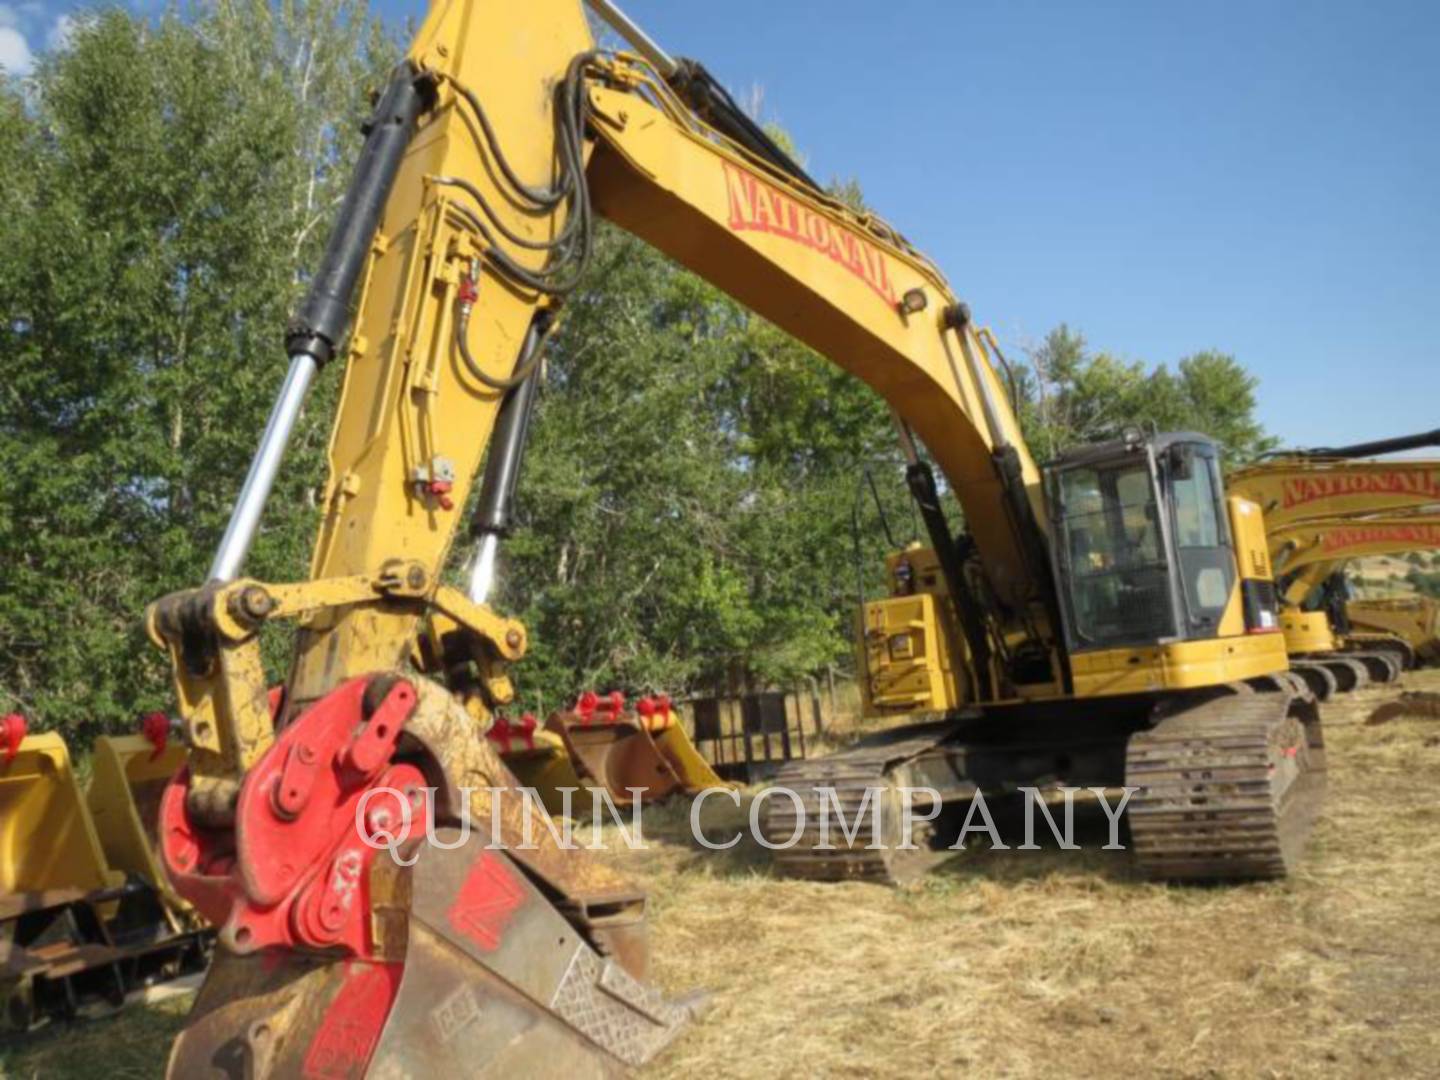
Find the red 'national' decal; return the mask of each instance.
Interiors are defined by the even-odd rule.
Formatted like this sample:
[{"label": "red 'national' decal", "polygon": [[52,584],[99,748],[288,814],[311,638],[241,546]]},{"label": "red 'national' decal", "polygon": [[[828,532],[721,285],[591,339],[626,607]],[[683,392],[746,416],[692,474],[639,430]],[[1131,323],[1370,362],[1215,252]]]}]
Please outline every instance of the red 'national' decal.
[{"label": "red 'national' decal", "polygon": [[306,1080],[357,1080],[364,1075],[397,992],[400,979],[400,965],[351,962],[346,964],[346,981],[330,1005],[308,1049],[302,1065],[302,1073]]},{"label": "red 'national' decal", "polygon": [[1440,470],[1395,469],[1382,471],[1331,474],[1289,479],[1284,482],[1283,507],[1290,508],[1322,499],[1350,495],[1393,495],[1440,499]]},{"label": "red 'national' decal", "polygon": [[1322,551],[1331,552],[1377,544],[1413,545],[1416,549],[1440,547],[1440,526],[1422,524],[1418,525],[1387,524],[1371,526],[1360,525],[1334,530],[1325,534],[1321,546]]},{"label": "red 'national' decal", "polygon": [[498,947],[512,916],[525,899],[523,888],[502,856],[487,851],[482,853],[472,866],[447,915],[448,920],[454,929],[468,938],[484,951],[493,951]]},{"label": "red 'national' decal", "polygon": [[886,257],[880,248],[861,235],[840,225],[750,173],[727,162],[722,162],[729,205],[729,227],[734,231],[760,231],[780,236],[822,253],[857,277],[890,305],[897,303]]}]

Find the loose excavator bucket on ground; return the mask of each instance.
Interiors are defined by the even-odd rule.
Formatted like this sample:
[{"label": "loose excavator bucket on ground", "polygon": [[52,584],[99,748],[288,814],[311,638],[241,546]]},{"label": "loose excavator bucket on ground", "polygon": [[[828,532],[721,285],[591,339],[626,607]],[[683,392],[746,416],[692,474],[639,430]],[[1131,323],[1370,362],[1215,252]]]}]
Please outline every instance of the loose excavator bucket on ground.
[{"label": "loose excavator bucket on ground", "polygon": [[[559,739],[582,786],[604,790],[617,806],[630,805],[637,798],[644,802],[658,801],[678,793],[692,796],[709,788],[728,786],[695,748],[667,697],[640,699],[633,713],[625,711],[625,698],[617,692],[602,697],[590,692],[582,694],[573,710],[551,714],[544,732]],[[556,794],[541,791],[548,808]]]},{"label": "loose excavator bucket on ground", "polygon": [[156,862],[146,823],[153,827],[152,807],[159,801],[154,782],[162,784],[184,756],[178,748],[165,754],[141,736],[98,740],[91,789],[82,793],[62,736],[49,732],[15,740],[0,757],[0,1002],[9,1027],[23,1030],[45,1017],[70,1016],[95,1001],[117,1007],[131,989],[202,965],[206,936],[201,920],[169,887]]},{"label": "loose excavator bucket on ground", "polygon": [[175,932],[193,931],[204,924],[191,906],[173,888],[161,867],[155,842],[160,803],[166,785],[187,762],[184,744],[167,741],[163,728],[143,735],[99,737],[94,744],[91,764],[92,774],[85,800],[110,869],[153,886],[159,895],[164,917]]},{"label": "loose excavator bucket on ground", "polygon": [[1397,698],[1377,706],[1366,719],[1366,725],[1377,725],[1401,718],[1426,719],[1440,719],[1440,693],[1421,691],[1407,691],[1400,694]]},{"label": "loose excavator bucket on ground", "polygon": [[[577,773],[563,738],[551,730],[539,728],[534,714],[526,713],[516,722],[503,715],[497,716],[487,735],[521,786],[534,791],[548,813],[561,816],[566,811],[564,793],[567,789],[574,793],[588,786]],[[584,803],[575,802],[572,794],[571,811],[584,808]]]}]

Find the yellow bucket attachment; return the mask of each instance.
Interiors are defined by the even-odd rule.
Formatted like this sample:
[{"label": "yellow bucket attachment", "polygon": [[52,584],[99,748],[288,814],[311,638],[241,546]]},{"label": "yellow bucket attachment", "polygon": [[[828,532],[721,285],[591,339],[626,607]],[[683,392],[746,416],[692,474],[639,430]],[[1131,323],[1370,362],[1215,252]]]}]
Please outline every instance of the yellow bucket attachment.
[{"label": "yellow bucket attachment", "polygon": [[109,868],[99,836],[89,814],[63,738],[54,732],[25,736],[9,764],[0,761],[0,919],[121,885],[125,875]]},{"label": "yellow bucket attachment", "polygon": [[652,734],[652,738],[669,765],[679,778],[686,793],[692,795],[709,788],[733,786],[721,779],[709,763],[699,752],[691,741],[683,725],[670,713],[671,723]]},{"label": "yellow bucket attachment", "polygon": [[575,772],[586,786],[603,788],[618,807],[632,803],[637,788],[643,801],[656,802],[680,791],[690,796],[708,788],[727,786],[694,747],[667,699],[641,699],[634,714],[624,712],[624,698],[617,693],[602,699],[593,693],[582,695],[574,711],[552,714],[545,729],[562,738]]},{"label": "yellow bucket attachment", "polygon": [[167,917],[176,931],[199,924],[199,918],[188,903],[175,892],[158,860],[155,841],[160,802],[165,786],[186,762],[186,748],[180,743],[157,744],[143,735],[98,738],[94,745],[92,778],[87,794],[88,807],[105,855],[112,869],[136,877],[155,889],[161,896]]},{"label": "yellow bucket attachment", "polygon": [[[534,716],[527,714],[519,721],[513,722],[499,715],[487,735],[520,785],[534,790],[549,814],[560,815],[565,811],[562,789],[582,790],[587,786],[576,773],[563,739],[557,734],[548,730],[537,730]],[[572,795],[572,809],[577,806]]]}]

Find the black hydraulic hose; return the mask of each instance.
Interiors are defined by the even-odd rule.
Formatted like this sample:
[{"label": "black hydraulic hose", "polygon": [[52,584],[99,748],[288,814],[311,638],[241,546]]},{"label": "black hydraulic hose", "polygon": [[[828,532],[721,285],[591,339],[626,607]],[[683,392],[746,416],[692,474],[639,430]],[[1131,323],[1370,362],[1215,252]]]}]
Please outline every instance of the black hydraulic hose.
[{"label": "black hydraulic hose", "polygon": [[559,187],[551,189],[533,188],[520,179],[502,152],[498,139],[486,112],[477,95],[465,85],[447,75],[442,75],[457,91],[469,105],[480,125],[495,162],[505,178],[519,194],[541,208],[552,208],[570,195],[577,178],[573,173],[563,173]]},{"label": "black hydraulic hose", "polygon": [[681,99],[712,127],[766,162],[816,191],[823,191],[822,187],[753,120],[739,106],[719,82],[697,61],[681,58],[676,65],[676,71],[665,80]]},{"label": "black hydraulic hose", "polygon": [[[584,72],[600,53],[591,50],[572,59],[556,94],[556,147],[562,178],[557,188],[544,192],[527,187],[515,175],[475,94],[451,80],[480,120],[489,151],[508,181],[535,203],[554,208],[563,200],[568,202],[568,219],[559,236],[541,244],[518,237],[501,223],[499,216],[473,184],[450,177],[436,177],[436,182],[458,185],[481,204],[481,210],[496,226],[493,230],[473,210],[458,204],[453,208],[486,243],[485,259],[500,274],[523,289],[553,296],[563,296],[576,288],[588,264],[593,246],[593,214],[584,173],[584,147],[587,99],[584,90]],[[552,259],[538,271],[523,266],[499,245],[502,238],[526,249],[551,251]]]},{"label": "black hydraulic hose", "polygon": [[570,215],[558,235],[549,240],[533,241],[519,235],[505,225],[501,216],[494,209],[479,188],[470,182],[460,177],[438,175],[432,178],[437,185],[457,187],[472,197],[484,212],[492,227],[511,244],[528,250],[551,251],[563,249],[569,244],[577,230],[581,220],[580,215]]},{"label": "black hydraulic hose", "polygon": [[554,321],[549,312],[539,312],[527,333],[515,371],[508,377],[493,376],[485,372],[471,354],[468,343],[468,333],[470,306],[462,301],[456,322],[455,339],[458,352],[471,375],[491,389],[502,391],[510,391],[529,381],[543,359],[545,344],[554,327]]},{"label": "black hydraulic hose", "polygon": [[1440,446],[1440,428],[1428,432],[1382,440],[1378,440],[1335,448],[1320,448],[1298,452],[1302,456],[1312,457],[1354,458],[1374,456],[1422,448]]}]

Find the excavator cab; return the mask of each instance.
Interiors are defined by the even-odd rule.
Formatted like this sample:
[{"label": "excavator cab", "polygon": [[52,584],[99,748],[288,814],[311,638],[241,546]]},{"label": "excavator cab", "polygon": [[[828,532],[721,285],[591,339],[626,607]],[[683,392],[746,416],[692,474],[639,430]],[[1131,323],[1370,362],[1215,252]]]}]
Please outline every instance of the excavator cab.
[{"label": "excavator cab", "polygon": [[1135,649],[1169,648],[1155,676],[1170,684],[1195,662],[1272,662],[1272,642],[1228,646],[1224,656],[1177,651],[1203,642],[1244,641],[1244,634],[1267,634],[1279,628],[1277,601],[1258,507],[1246,499],[1225,497],[1217,448],[1212,440],[1188,431],[1143,435],[1131,430],[1120,438],[1071,451],[1045,466],[1045,484],[1054,540],[1051,548],[1066,642],[1080,678],[1090,668],[1085,655],[1118,650],[1132,667],[1145,667],[1147,658]]},{"label": "excavator cab", "polygon": [[1070,451],[1046,467],[1046,481],[1052,518],[1054,563],[1067,643],[1072,653],[1156,643],[1207,640],[1238,631],[1264,631],[1276,628],[1274,590],[1268,586],[1268,566],[1242,578],[1235,534],[1250,523],[1233,521],[1251,515],[1224,500],[1215,443],[1204,436],[1183,432],[1147,436],[1132,431],[1118,439]]}]

